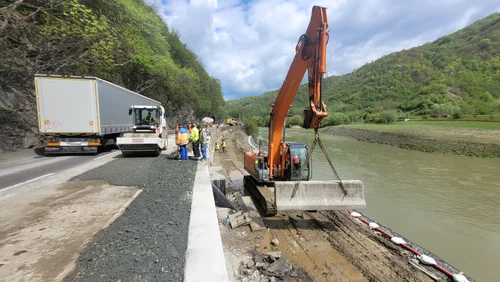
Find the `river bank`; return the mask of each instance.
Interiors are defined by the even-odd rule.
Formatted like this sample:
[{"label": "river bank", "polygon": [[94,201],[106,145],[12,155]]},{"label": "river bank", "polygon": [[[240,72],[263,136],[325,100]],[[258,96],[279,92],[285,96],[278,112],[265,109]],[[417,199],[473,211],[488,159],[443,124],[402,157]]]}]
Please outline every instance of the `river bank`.
[{"label": "river bank", "polygon": [[500,130],[482,130],[482,131],[471,129],[437,129],[430,127],[427,129],[423,123],[417,130],[408,126],[404,127],[399,125],[350,125],[326,127],[321,131],[338,136],[352,138],[361,141],[382,144],[401,148],[426,152],[439,153],[448,153],[466,156],[485,157],[500,158],[500,146],[495,135],[499,134]]}]

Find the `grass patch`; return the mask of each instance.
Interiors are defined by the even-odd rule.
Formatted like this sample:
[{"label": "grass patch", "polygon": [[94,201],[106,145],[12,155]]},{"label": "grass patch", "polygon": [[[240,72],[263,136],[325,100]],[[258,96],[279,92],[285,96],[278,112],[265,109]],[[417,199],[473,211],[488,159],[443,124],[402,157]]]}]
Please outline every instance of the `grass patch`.
[{"label": "grass patch", "polygon": [[357,124],[343,125],[340,127],[361,129],[368,130],[372,130],[384,132],[397,133],[438,140],[451,141],[463,141],[475,143],[479,143],[500,144],[500,122],[461,121],[409,121],[407,122],[399,122],[392,124]]}]

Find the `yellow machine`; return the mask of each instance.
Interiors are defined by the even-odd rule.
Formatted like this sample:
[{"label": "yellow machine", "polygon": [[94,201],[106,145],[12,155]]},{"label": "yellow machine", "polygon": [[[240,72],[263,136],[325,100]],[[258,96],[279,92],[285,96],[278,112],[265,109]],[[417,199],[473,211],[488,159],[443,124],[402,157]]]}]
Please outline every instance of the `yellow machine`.
[{"label": "yellow machine", "polygon": [[236,119],[232,118],[227,118],[226,120],[226,124],[232,126],[234,126],[236,123]]}]

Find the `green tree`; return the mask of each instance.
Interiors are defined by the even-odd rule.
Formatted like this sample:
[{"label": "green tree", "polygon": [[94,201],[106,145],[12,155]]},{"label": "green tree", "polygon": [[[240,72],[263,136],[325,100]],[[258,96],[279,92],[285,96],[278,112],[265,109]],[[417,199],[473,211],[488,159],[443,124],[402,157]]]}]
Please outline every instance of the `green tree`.
[{"label": "green tree", "polygon": [[254,140],[258,140],[259,134],[259,127],[256,118],[252,116],[251,116],[244,118],[245,130],[245,131],[248,135],[253,136]]}]

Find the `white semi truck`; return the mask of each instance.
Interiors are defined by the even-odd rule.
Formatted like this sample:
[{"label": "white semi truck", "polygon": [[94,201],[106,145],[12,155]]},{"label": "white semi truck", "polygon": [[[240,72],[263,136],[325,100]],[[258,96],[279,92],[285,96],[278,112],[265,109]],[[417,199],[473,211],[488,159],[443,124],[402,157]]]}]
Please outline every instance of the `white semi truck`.
[{"label": "white semi truck", "polygon": [[[151,123],[148,132],[135,132],[143,135],[129,141],[134,144],[133,149],[137,151],[141,147],[149,147],[144,150],[157,152],[166,148],[166,128],[165,111],[159,102],[99,78],[94,77],[67,76],[36,74],[35,83],[39,132],[43,137],[45,145],[45,154],[78,153],[97,153],[99,147],[117,144],[117,138],[123,135],[133,136],[137,124],[133,121],[136,116],[142,117],[142,112],[152,111],[155,122]],[[150,139],[140,139],[145,137],[155,136],[156,147],[148,146]],[[123,139],[122,144],[126,147],[127,140]],[[134,119],[130,116],[134,112]]]}]

